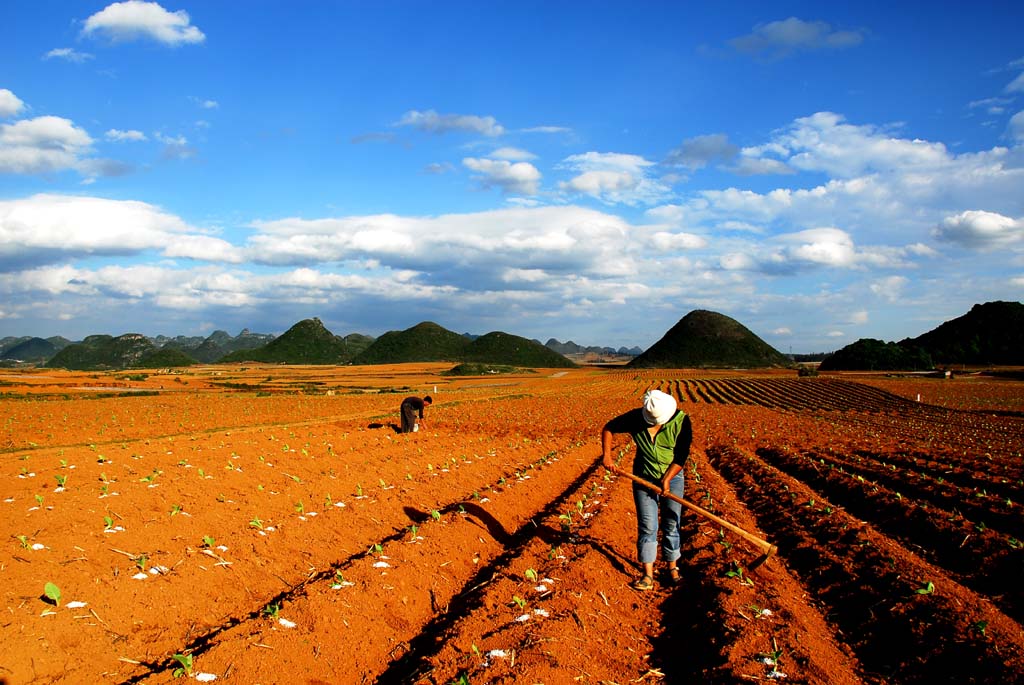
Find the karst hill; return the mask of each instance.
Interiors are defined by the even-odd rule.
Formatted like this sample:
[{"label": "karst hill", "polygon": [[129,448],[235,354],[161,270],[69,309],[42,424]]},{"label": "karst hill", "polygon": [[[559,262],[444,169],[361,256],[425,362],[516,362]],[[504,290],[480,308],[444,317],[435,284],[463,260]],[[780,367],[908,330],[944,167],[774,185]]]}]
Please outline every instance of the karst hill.
[{"label": "karst hill", "polygon": [[627,366],[637,368],[754,368],[791,366],[791,361],[734,319],[722,314],[706,310],[694,310],[685,316],[651,347],[631,361]]}]

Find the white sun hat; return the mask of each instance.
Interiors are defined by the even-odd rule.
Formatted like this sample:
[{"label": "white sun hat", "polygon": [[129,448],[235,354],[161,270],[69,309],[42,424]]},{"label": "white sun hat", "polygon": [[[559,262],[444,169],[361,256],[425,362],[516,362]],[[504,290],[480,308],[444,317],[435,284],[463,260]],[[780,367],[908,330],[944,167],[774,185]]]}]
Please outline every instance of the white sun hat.
[{"label": "white sun hat", "polygon": [[647,423],[651,425],[662,425],[669,421],[676,411],[677,407],[676,400],[671,396],[659,390],[650,390],[643,395],[642,414]]}]

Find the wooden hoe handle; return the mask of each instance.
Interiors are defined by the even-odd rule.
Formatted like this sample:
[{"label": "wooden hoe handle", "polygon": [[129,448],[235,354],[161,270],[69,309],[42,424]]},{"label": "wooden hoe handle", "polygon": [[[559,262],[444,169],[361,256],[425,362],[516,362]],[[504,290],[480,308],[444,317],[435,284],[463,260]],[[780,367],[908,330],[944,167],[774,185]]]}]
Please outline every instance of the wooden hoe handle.
[{"label": "wooden hoe handle", "polygon": [[706,518],[727,529],[761,549],[764,553],[766,558],[772,556],[777,551],[777,547],[765,540],[761,539],[695,504],[671,493],[662,493],[661,488],[650,482],[625,471],[619,470],[618,472],[638,484],[679,503],[697,514]]}]

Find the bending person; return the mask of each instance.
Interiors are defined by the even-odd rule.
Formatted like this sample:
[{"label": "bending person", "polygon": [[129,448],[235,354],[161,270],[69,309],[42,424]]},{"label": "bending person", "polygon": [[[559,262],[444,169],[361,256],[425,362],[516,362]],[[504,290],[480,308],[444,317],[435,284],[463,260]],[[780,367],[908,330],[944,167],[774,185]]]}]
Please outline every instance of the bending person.
[{"label": "bending person", "polygon": [[684,490],[684,468],[692,441],[692,426],[689,416],[677,408],[676,400],[664,392],[652,390],[643,395],[642,406],[612,419],[603,427],[601,436],[603,466],[613,472],[619,472],[611,458],[613,434],[629,433],[637,447],[631,470],[633,474],[659,487],[661,495],[634,482],[633,493],[637,516],[637,556],[643,570],[642,576],[631,584],[637,590],[651,590],[654,586],[654,563],[657,557],[659,524],[660,518],[662,559],[667,563],[666,582],[671,585],[677,585],[681,577],[677,564],[680,555],[680,531],[681,505],[662,495],[670,492],[681,498]]}]

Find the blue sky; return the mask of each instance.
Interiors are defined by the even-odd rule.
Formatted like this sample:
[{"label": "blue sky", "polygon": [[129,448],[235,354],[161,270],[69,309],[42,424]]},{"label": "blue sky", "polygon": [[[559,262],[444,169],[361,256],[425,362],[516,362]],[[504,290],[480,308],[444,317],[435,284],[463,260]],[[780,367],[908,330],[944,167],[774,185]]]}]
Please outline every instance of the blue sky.
[{"label": "blue sky", "polygon": [[735,318],[782,352],[831,351],[863,337],[896,340],[916,336],[984,301],[1023,299],[1024,264],[1024,3],[964,3],[562,2],[52,2],[43,0],[0,5],[0,335],[208,334],[217,329],[281,333],[297,321],[316,316],[333,332],[377,335],[430,320],[457,332],[503,331],[532,338],[647,348],[689,311],[707,308]]}]

